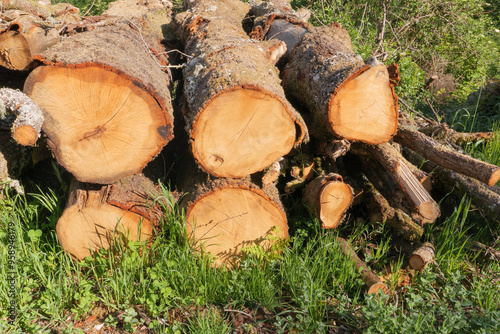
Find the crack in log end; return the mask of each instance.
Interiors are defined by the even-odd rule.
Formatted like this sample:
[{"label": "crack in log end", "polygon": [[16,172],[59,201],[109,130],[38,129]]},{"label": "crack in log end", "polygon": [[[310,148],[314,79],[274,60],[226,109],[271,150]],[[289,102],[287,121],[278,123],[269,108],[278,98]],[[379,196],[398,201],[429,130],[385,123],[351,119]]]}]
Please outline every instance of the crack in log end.
[{"label": "crack in log end", "polygon": [[79,140],[79,142],[84,141],[82,140],[87,140],[92,137],[96,136],[97,137],[101,137],[102,135],[106,130],[107,129],[103,126],[101,126],[92,131],[88,132],[85,133],[82,139]]},{"label": "crack in log end", "polygon": [[166,124],[166,125],[158,127],[157,130],[157,131],[162,138],[168,140],[172,138],[173,136],[172,126],[170,124]]}]

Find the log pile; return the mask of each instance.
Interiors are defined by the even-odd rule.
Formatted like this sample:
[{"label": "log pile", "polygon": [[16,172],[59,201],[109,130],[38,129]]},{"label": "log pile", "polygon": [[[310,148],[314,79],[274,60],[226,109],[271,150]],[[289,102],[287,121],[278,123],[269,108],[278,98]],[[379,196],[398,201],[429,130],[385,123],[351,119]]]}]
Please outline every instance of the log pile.
[{"label": "log pile", "polygon": [[[307,23],[307,15],[295,12],[286,0],[245,3],[238,0],[207,0],[185,1],[184,13],[173,15],[170,2],[125,0],[116,2],[100,17],[82,18],[69,9],[73,18],[48,32],[57,32],[57,41],[44,43],[43,47],[34,46],[26,35],[39,20],[33,17],[28,25],[12,20],[0,34],[0,54],[6,55],[0,65],[12,69],[31,71],[25,82],[24,91],[44,113],[36,117],[54,157],[74,177],[67,206],[57,225],[57,233],[62,246],[77,259],[82,259],[124,235],[134,240],[151,238],[161,219],[158,204],[152,200],[158,195],[158,185],[140,173],[166,147],[165,160],[175,171],[176,178],[171,180],[179,194],[184,194],[179,204],[186,212],[186,229],[195,249],[213,254],[217,265],[231,264],[248,244],[268,242],[270,232],[281,238],[288,238],[288,223],[283,197],[299,197],[325,229],[333,229],[343,222],[352,205],[359,201],[370,207],[370,221],[389,224],[397,235],[417,245],[423,234],[423,225],[435,222],[441,215],[439,206],[431,194],[437,183],[469,193],[476,205],[496,220],[500,215],[499,167],[479,161],[459,151],[449,139],[466,140],[443,125],[399,110],[394,88],[399,79],[397,65],[387,67],[374,59],[365,61],[355,53],[347,30],[337,23],[326,27],[315,27]],[[367,268],[343,239],[338,239],[346,255],[355,261],[371,291],[388,290]],[[175,106],[171,102],[172,66],[182,66],[182,78]],[[174,37],[184,45],[185,64],[174,63],[169,41]],[[12,135],[21,145],[34,145],[40,129],[34,126],[26,134]],[[27,9],[27,2],[19,1],[17,10],[23,10],[46,20],[56,14],[40,14],[44,9]],[[22,114],[24,101],[5,106]],[[20,55],[7,51],[16,43],[24,47]],[[416,266],[423,266],[429,260],[413,258]],[[0,161],[18,160],[12,155]],[[1,153],[8,146],[1,141]]]}]

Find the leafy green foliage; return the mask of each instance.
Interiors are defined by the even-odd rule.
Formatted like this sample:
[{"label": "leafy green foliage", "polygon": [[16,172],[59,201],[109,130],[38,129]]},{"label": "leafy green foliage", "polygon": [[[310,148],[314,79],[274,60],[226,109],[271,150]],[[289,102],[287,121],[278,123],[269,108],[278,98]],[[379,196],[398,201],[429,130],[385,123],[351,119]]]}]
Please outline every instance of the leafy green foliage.
[{"label": "leafy green foliage", "polygon": [[[498,59],[500,55],[499,44],[494,42],[495,30],[494,22],[486,13],[490,7],[498,8],[485,1],[459,0],[442,1],[438,0],[406,0],[403,6],[400,1],[391,0],[381,1],[376,0],[343,2],[334,0],[328,1],[295,0],[291,3],[297,7],[308,7],[315,13],[311,21],[316,24],[328,24],[335,21],[341,23],[349,32],[357,53],[366,59],[372,56],[381,56],[387,63],[398,62],[403,76],[408,76],[401,81],[404,86],[398,92],[401,96],[411,98],[420,93],[424,83],[421,76],[422,70],[429,76],[451,74],[458,84],[456,95],[464,97],[485,83],[487,78],[498,74]],[[414,72],[418,66],[420,74],[404,74]],[[419,76],[418,85],[414,80]]]}]

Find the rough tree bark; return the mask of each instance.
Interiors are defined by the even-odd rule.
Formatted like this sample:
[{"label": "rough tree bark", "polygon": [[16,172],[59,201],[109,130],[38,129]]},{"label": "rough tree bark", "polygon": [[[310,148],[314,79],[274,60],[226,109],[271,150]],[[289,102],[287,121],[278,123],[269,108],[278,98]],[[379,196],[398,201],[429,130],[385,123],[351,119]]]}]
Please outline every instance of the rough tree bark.
[{"label": "rough tree bark", "polygon": [[[150,46],[157,46],[161,38],[148,25],[147,20],[130,18],[119,19],[113,18],[101,27],[69,37],[35,58],[41,64],[29,76],[25,84],[25,92],[44,110],[45,122],[42,129],[48,137],[48,142],[58,161],[80,181],[106,184],[113,183],[126,176],[140,172],[148,162],[152,160],[173,136],[173,116],[169,90],[170,78],[163,70],[162,64],[154,54],[157,50],[150,50]],[[171,13],[168,6],[166,12]]]},{"label": "rough tree bark", "polygon": [[249,9],[248,4],[234,0],[216,1],[208,0],[187,2],[187,11],[175,16],[177,37],[185,44],[185,52],[191,57],[183,69],[185,102],[183,111],[190,139],[192,153],[201,167],[214,176],[240,178],[261,170],[289,152],[293,147],[307,138],[307,131],[301,117],[287,101],[280,83],[278,72],[274,64],[285,49],[284,44],[277,42],[260,43],[247,37],[241,23]]},{"label": "rough tree bark", "polygon": [[398,113],[397,98],[390,83],[388,70],[383,64],[366,65],[362,58],[354,53],[352,44],[346,29],[335,23],[327,27],[314,27],[306,23],[291,8],[288,1],[276,1],[274,2],[263,2],[254,6],[251,11],[257,17],[251,36],[261,39],[281,40],[287,44],[290,54],[283,72],[283,86],[289,95],[306,106],[311,114],[311,121],[309,127],[311,134],[325,141],[337,137],[374,144],[386,143],[396,133]]},{"label": "rough tree bark", "polygon": [[41,109],[31,99],[21,92],[19,91],[7,88],[0,88],[0,120],[4,119],[8,113],[16,116],[16,120],[12,122],[11,130],[12,136],[16,141],[19,144],[27,146],[34,146],[40,136],[40,132],[44,120]]},{"label": "rough tree bark", "polygon": [[406,118],[400,122],[399,130],[394,140],[421,155],[425,158],[430,160],[443,167],[479,180],[490,186],[495,185],[500,179],[500,167],[487,163],[458,152],[429,137],[415,129],[410,119]]}]

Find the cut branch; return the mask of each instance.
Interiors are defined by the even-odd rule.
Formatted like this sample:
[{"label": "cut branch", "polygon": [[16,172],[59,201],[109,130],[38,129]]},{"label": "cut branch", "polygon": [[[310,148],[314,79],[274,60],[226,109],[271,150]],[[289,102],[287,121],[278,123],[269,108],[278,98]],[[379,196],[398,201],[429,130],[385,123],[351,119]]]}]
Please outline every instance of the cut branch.
[{"label": "cut branch", "polygon": [[390,292],[389,288],[374,274],[368,269],[366,265],[356,254],[352,248],[346,240],[340,237],[337,237],[337,241],[340,245],[341,249],[344,254],[355,262],[356,271],[360,271],[364,281],[368,289],[368,294],[379,293],[379,289],[385,294],[389,294]]},{"label": "cut branch", "polygon": [[435,248],[433,244],[427,242],[420,245],[415,249],[409,259],[409,263],[412,268],[416,270],[420,270],[424,269],[427,264],[434,260],[435,252]]},{"label": "cut branch", "polygon": [[0,91],[0,119],[2,119],[2,103],[9,113],[17,116],[11,127],[12,136],[16,141],[18,143],[25,146],[34,146],[40,136],[40,132],[44,120],[42,111],[33,101],[23,93],[19,91],[7,88],[2,88]]},{"label": "cut branch", "polygon": [[394,139],[400,144],[405,146],[437,164],[443,167],[474,178],[491,186],[495,185],[500,179],[500,167],[475,159],[467,155],[459,153],[447,147],[441,143],[425,135],[405,124],[400,123],[398,132]]}]

